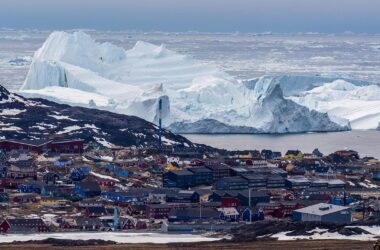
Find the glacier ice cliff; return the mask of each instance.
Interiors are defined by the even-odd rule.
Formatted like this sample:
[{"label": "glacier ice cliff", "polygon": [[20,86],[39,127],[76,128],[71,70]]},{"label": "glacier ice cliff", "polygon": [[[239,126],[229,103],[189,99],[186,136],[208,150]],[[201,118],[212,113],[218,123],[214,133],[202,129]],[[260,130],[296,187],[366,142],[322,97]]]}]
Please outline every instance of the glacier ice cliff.
[{"label": "glacier ice cliff", "polygon": [[127,50],[109,43],[99,43],[83,32],[68,33],[64,32],[53,32],[34,56],[26,79],[18,94],[30,97],[40,97],[67,104],[108,110],[119,113],[138,116],[152,122],[157,122],[159,114],[158,103],[161,98],[163,104],[162,115],[163,125],[178,132],[219,133],[277,133],[323,131],[337,131],[350,129],[350,123],[344,119],[336,119],[324,113],[309,109],[284,96],[280,82],[264,79],[248,82],[239,81],[212,64],[207,64],[168,49],[164,45],[158,46],[144,42],[137,42],[133,48]]}]

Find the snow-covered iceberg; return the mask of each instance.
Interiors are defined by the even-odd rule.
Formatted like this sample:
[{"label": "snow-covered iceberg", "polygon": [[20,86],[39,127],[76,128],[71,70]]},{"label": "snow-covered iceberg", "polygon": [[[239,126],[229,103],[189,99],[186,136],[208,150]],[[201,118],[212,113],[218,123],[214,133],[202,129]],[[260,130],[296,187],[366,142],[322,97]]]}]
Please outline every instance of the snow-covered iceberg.
[{"label": "snow-covered iceberg", "polygon": [[339,117],[349,120],[353,129],[375,129],[378,125],[380,121],[380,86],[376,85],[371,85],[359,86],[343,80],[336,80],[312,89],[288,98],[299,104],[321,112],[327,112],[332,117]]},{"label": "snow-covered iceberg", "polygon": [[[161,98],[163,124],[177,132],[200,131],[204,132],[227,131],[240,132],[261,132],[274,133],[346,130],[350,128],[349,123],[343,120],[332,121],[327,114],[312,111],[285,98],[279,84],[274,81],[257,81],[253,86],[237,80],[214,65],[204,63],[167,49],[164,45],[158,46],[144,42],[138,42],[130,51],[107,43],[97,43],[88,35],[82,32],[67,33],[63,32],[53,32],[44,44],[35,54],[25,82],[19,93],[29,97],[41,97],[68,104],[104,109],[119,113],[138,116],[152,122],[157,122],[159,113],[158,104]],[[215,129],[216,123],[220,129]]]}]

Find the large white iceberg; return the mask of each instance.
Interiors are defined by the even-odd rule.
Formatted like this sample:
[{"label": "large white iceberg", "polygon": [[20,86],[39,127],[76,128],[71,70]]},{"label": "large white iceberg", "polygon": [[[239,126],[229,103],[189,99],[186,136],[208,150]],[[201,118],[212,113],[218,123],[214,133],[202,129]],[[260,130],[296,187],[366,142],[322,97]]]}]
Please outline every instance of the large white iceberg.
[{"label": "large white iceberg", "polygon": [[308,91],[302,92],[297,95],[290,97],[290,99],[308,108],[322,112],[327,112],[332,117],[337,117],[344,118],[349,120],[353,129],[376,129],[380,121],[380,86],[374,85],[359,86],[343,80],[336,80],[312,89]]},{"label": "large white iceberg", "polygon": [[[179,54],[166,48],[139,41],[130,51],[107,43],[97,43],[88,35],[82,32],[67,33],[63,32],[53,32],[44,44],[35,54],[25,82],[19,93],[28,97],[41,97],[72,105],[88,106],[141,117],[152,122],[158,122],[158,103],[160,98],[163,104],[162,115],[164,126],[173,128],[177,132],[187,132],[182,128],[193,128],[202,121],[203,128],[212,127],[204,124],[211,120],[211,124],[221,124],[224,128],[233,127],[231,131],[238,132],[239,128],[243,131],[253,131],[275,133],[315,131],[332,131],[349,129],[349,123],[344,120],[333,122],[328,115],[307,109],[284,97],[279,84],[273,81],[260,81],[250,87],[245,83],[235,79],[215,66],[198,61],[188,56]],[[216,130],[220,132],[229,132],[222,129]]]}]

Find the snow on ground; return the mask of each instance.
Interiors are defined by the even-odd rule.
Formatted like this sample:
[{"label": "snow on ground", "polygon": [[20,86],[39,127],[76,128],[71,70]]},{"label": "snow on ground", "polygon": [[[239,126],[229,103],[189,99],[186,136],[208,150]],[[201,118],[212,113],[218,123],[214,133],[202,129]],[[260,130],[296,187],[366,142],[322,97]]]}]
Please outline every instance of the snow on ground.
[{"label": "snow on ground", "polygon": [[0,131],[20,131],[23,130],[19,127],[15,126],[10,126],[8,127],[0,127]]},{"label": "snow on ground", "polygon": [[95,137],[94,136],[95,141],[104,146],[105,147],[110,148],[115,147],[115,145],[109,142],[103,138]]},{"label": "snow on ground", "polygon": [[83,128],[77,125],[73,125],[71,126],[65,127],[64,130],[57,132],[57,134],[64,134],[72,132],[78,130],[82,129]]},{"label": "snow on ground", "polygon": [[197,242],[216,241],[221,239],[219,238],[205,237],[205,236],[193,234],[175,234],[153,233],[136,233],[114,232],[76,232],[74,233],[55,233],[33,234],[18,234],[0,235],[0,243],[8,243],[18,241],[43,240],[49,238],[63,239],[78,240],[90,240],[94,239],[107,240],[114,241],[118,243],[153,243],[160,244],[180,242]]},{"label": "snow on ground", "polygon": [[348,184],[351,186],[356,186],[353,182],[349,181],[348,180]]},{"label": "snow on ground", "polygon": [[165,137],[162,137],[162,142],[165,144],[169,145],[173,145],[178,144],[177,142],[169,139]]},{"label": "snow on ground", "polygon": [[54,118],[58,120],[65,120],[78,121],[74,119],[73,119],[68,116],[62,115],[47,115]]},{"label": "snow on ground", "polygon": [[104,175],[90,171],[90,174],[99,178],[104,179],[115,180],[113,181],[119,182],[119,180],[110,176]]},{"label": "snow on ground", "polygon": [[112,162],[113,161],[113,157],[111,156],[105,156],[103,155],[99,157],[102,159],[102,160]]},{"label": "snow on ground", "polygon": [[292,232],[293,231],[288,231],[282,232],[275,234],[272,235],[271,238],[276,238],[279,240],[300,240],[304,239],[309,240],[348,240],[371,241],[375,241],[380,235],[380,229],[379,227],[375,227],[371,228],[371,231],[366,229],[368,228],[367,227],[359,226],[357,226],[363,229],[368,231],[370,234],[351,235],[349,236],[343,235],[336,232],[332,233],[330,231],[329,233],[327,229],[321,229],[317,228],[307,232],[313,234],[309,235],[305,235],[289,236],[287,234]]},{"label": "snow on ground", "polygon": [[0,111],[0,115],[9,116],[15,116],[26,111],[25,109],[21,110],[17,109],[3,109]]}]

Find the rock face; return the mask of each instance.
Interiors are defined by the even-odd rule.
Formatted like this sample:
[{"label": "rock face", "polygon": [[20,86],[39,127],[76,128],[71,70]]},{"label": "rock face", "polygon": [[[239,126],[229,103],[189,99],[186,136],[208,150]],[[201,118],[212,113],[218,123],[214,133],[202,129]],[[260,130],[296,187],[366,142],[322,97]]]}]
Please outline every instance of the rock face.
[{"label": "rock face", "polygon": [[[158,146],[158,126],[137,117],[118,114],[100,110],[80,107],[73,107],[41,99],[27,99],[18,95],[11,93],[0,85],[0,137],[10,139],[42,139],[49,135],[56,134],[61,134],[68,138],[80,138],[88,141],[95,141],[106,146],[118,145],[121,146]],[[188,147],[196,146],[183,137],[164,130],[162,134],[163,143],[167,145],[179,144]]]},{"label": "rock face", "polygon": [[[138,116],[151,122],[156,122],[160,112],[164,126],[183,132],[221,133],[223,130],[227,133],[276,133],[322,131],[337,131],[350,129],[348,122],[335,123],[325,114],[312,111],[284,98],[279,82],[264,80],[249,84],[237,80],[213,65],[209,65],[167,49],[163,45],[159,46],[139,41],[130,51],[107,43],[97,43],[88,35],[82,32],[69,33],[61,32],[53,32],[44,44],[35,54],[29,72],[20,92],[23,96],[44,98],[61,103],[101,109],[123,114]],[[159,113],[158,105],[160,98],[162,102],[162,109]]]}]

